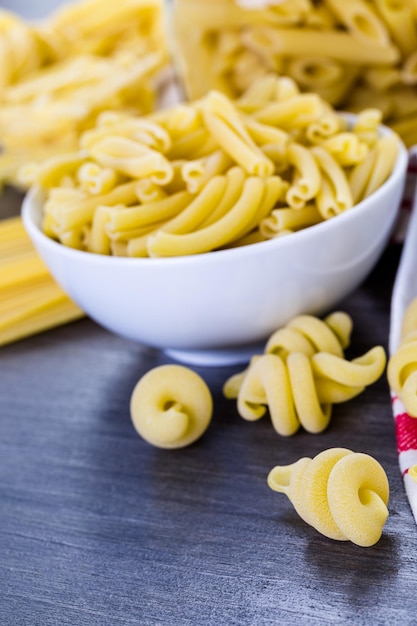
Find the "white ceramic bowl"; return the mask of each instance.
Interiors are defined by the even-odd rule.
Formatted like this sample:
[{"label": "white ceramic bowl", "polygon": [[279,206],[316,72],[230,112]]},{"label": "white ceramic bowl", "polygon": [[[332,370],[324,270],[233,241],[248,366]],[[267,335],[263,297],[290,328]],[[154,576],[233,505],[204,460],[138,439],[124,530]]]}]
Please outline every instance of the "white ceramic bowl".
[{"label": "white ceramic bowl", "polygon": [[342,215],[288,236],[249,246],[185,257],[154,259],[137,259],[110,257],[73,250],[53,241],[43,234],[40,228],[43,198],[40,190],[32,189],[25,198],[22,210],[24,224],[35,246],[56,280],[68,294],[90,317],[109,330],[122,336],[166,351],[175,358],[192,363],[218,364],[242,361],[259,348],[270,334],[297,314],[306,313],[321,315],[331,310],[363,281],[379,259],[392,231],[403,190],[408,160],[407,150],[402,146],[393,174],[373,195]]}]

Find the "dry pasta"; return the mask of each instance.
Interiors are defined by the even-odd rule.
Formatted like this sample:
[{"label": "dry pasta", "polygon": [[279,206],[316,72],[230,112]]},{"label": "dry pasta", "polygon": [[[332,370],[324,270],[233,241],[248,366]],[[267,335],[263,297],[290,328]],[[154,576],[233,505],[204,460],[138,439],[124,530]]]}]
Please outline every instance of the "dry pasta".
[{"label": "dry pasta", "polygon": [[253,86],[247,96],[233,101],[215,90],[196,102],[175,105],[142,117],[118,111],[100,113],[96,125],[81,134],[75,149],[23,169],[26,179],[41,186],[45,193],[43,229],[45,233],[65,245],[100,254],[137,257],[161,257],[191,255],[258,242],[288,234],[317,224],[350,209],[354,203],[370,194],[383,184],[394,167],[399,145],[397,135],[379,136],[378,115],[372,110],[363,111],[351,126],[326,102],[315,94],[300,94],[287,77],[268,76]]},{"label": "dry pasta", "polygon": [[138,381],[131,395],[130,410],[133,424],[139,435],[149,443],[157,447],[170,449],[188,446],[201,437],[207,429],[211,421],[213,406],[212,397],[209,389],[201,377],[193,371],[183,366],[175,365],[163,365],[150,370]]},{"label": "dry pasta", "polygon": [[413,299],[406,309],[402,324],[400,345],[388,361],[387,374],[388,381],[393,392],[395,392],[402,401],[409,415],[417,418],[417,299]]},{"label": "dry pasta", "polygon": [[[404,89],[410,89],[411,98],[416,102],[417,70],[417,14],[414,3],[407,0],[392,2],[385,0],[322,0],[300,3],[253,3],[240,0],[176,0],[173,13],[176,64],[188,97],[192,99],[203,97],[210,89],[220,90],[231,98],[241,97],[248,88],[250,93],[242,104],[247,110],[269,97],[271,88],[270,78],[272,73],[284,74],[293,79],[301,91],[316,93],[336,107],[356,112],[367,105],[380,108],[384,116],[384,121],[400,132],[407,145],[414,145],[417,136],[415,116],[404,107],[398,105],[398,97],[403,98]],[[251,90],[254,78],[266,78],[260,90]]]},{"label": "dry pasta", "polygon": [[349,344],[352,322],[349,316],[342,312],[334,312],[322,320],[310,315],[300,315],[289,321],[287,325],[277,330],[267,341],[264,354],[254,356],[246,370],[229,378],[224,384],[223,393],[228,399],[237,399],[237,408],[241,417],[249,421],[255,421],[264,416],[268,410],[275,431],[282,436],[292,436],[301,426],[310,433],[319,433],[326,429],[330,421],[333,404],[345,402],[356,396],[381,376],[385,368],[386,358],[383,348],[378,346],[352,361],[345,360],[344,350]]},{"label": "dry pasta", "polygon": [[344,448],[332,448],[323,451],[313,458],[305,457],[298,460],[291,465],[274,467],[269,473],[267,479],[268,486],[273,490],[287,495],[297,512],[304,521],[325,536],[338,541],[351,541],[357,545],[364,547],[372,546],[379,541],[388,516],[389,484],[385,471],[375,458],[363,453],[356,453]]},{"label": "dry pasta", "polygon": [[28,24],[11,14],[0,10],[0,129],[2,148],[0,159],[0,181],[13,184],[26,189],[31,183],[31,177],[19,176],[18,172],[23,166],[77,148],[80,134],[93,126],[100,113],[106,109],[122,112],[148,113],[156,108],[161,81],[168,65],[168,57],[162,17],[163,3],[159,0],[122,0],[115,5],[105,0],[83,0],[63,7],[36,24]]},{"label": "dry pasta", "polygon": [[71,301],[53,279],[35,250],[25,230],[20,217],[0,220],[0,346],[22,339],[28,336],[83,317],[84,313]]}]

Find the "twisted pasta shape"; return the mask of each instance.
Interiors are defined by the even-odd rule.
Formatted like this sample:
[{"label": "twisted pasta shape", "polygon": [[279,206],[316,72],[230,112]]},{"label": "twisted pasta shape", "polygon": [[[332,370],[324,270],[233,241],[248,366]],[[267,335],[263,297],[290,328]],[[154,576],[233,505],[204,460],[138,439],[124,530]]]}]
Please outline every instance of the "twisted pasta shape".
[{"label": "twisted pasta shape", "polygon": [[300,459],[291,465],[274,467],[270,472],[267,479],[268,486],[274,491],[285,493],[302,519],[322,534],[333,539],[343,541],[349,540],[362,547],[372,546],[380,539],[384,525],[388,516],[389,484],[385,471],[374,458],[366,454],[353,452],[344,448],[331,448],[320,453],[312,459],[307,457]]},{"label": "twisted pasta shape", "polygon": [[[343,357],[343,350],[348,347],[352,328],[352,321],[349,315],[341,311],[335,311],[322,320],[311,315],[300,315],[293,318],[284,326],[280,328],[271,335],[266,344],[265,349],[265,354],[274,354],[281,357],[285,361],[288,355],[293,352],[300,352],[310,357],[317,352],[327,352]],[[224,395],[230,399],[236,399],[247,370],[245,371],[230,377],[226,382],[223,388]],[[254,357],[252,361],[259,357]]]},{"label": "twisted pasta shape", "polygon": [[399,347],[389,359],[387,369],[387,377],[390,387],[402,401],[409,415],[417,418],[417,298],[409,304],[404,315],[401,332],[401,339]]},{"label": "twisted pasta shape", "polygon": [[229,378],[224,385],[223,392],[227,398],[237,398],[237,408],[240,416],[249,421],[254,421],[263,417],[268,409],[275,432],[283,436],[293,435],[301,426],[310,433],[319,433],[326,429],[331,418],[332,404],[346,402],[359,394],[380,377],[385,367],[386,359],[384,348],[377,346],[350,362],[344,358],[343,348],[348,346],[352,324],[350,317],[342,312],[336,312],[327,317],[325,321],[307,315],[298,316],[273,334],[267,343],[265,354],[253,357],[247,369]]},{"label": "twisted pasta shape", "polygon": [[140,379],[134,389],[131,397],[130,408],[132,422],[139,435],[149,443],[157,447],[170,449],[188,446],[202,436],[210,424],[213,406],[212,397],[209,389],[201,377],[193,371],[183,366],[175,365],[162,365],[151,370]]}]

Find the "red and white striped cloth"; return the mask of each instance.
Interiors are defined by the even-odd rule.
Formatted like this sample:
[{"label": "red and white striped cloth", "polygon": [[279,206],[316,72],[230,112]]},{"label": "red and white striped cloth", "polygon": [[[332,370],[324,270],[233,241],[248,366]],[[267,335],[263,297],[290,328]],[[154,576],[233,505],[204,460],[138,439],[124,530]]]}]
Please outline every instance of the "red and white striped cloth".
[{"label": "red and white striped cloth", "polygon": [[[403,248],[392,295],[389,346],[390,356],[399,347],[402,319],[407,306],[417,295],[417,189],[416,185],[417,177],[417,147],[410,150],[410,157],[407,180],[398,220],[393,239],[394,243],[403,243]],[[417,465],[417,419],[409,416],[402,402],[395,393],[391,391],[392,408],[394,417],[399,465],[403,478],[405,490],[416,522],[417,524],[417,484],[409,474],[409,470],[412,466]]]}]

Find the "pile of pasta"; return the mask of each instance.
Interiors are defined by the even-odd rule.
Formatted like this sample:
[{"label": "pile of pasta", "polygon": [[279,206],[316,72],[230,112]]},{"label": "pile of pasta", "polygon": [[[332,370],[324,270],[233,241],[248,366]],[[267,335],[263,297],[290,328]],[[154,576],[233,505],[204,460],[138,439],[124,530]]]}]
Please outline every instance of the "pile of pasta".
[{"label": "pile of pasta", "polygon": [[400,343],[397,349],[388,361],[387,376],[391,390],[396,393],[403,403],[409,416],[417,418],[417,298],[414,298],[406,308],[402,323]]},{"label": "pile of pasta", "polygon": [[291,76],[304,91],[314,91],[335,106],[356,112],[365,106],[377,107],[383,112],[384,120],[401,135],[408,146],[417,143],[417,2],[412,0],[283,0],[275,3],[258,2],[246,3],[242,0],[176,0],[174,15],[175,46],[177,63],[188,97],[193,98],[200,97],[210,89],[217,89],[234,98],[244,92],[255,79],[271,71]]},{"label": "pile of pasta", "polygon": [[16,217],[0,221],[0,346],[13,342],[28,336],[77,319],[81,318],[84,314],[67,296],[55,282],[35,250],[25,230],[20,217]]},{"label": "pile of pasta", "polygon": [[100,111],[109,108],[143,114],[155,110],[161,83],[168,64],[168,56],[163,25],[163,0],[119,0],[116,4],[106,0],[83,0],[65,6],[41,22],[30,24],[12,13],[0,10],[0,133],[2,152],[0,156],[0,184],[11,184],[25,188],[25,181],[18,177],[19,168],[29,161],[39,161],[76,148],[80,133],[93,126]]},{"label": "pile of pasta", "polygon": [[296,433],[301,426],[309,432],[315,434],[323,432],[329,424],[333,404],[346,402],[363,392],[365,388],[380,378],[385,369],[386,357],[383,347],[376,346],[361,356],[350,361],[345,358],[344,351],[349,345],[352,326],[352,319],[345,312],[334,312],[323,320],[310,315],[295,316],[286,326],[279,329],[269,338],[263,355],[253,356],[246,370],[229,378],[224,385],[223,392],[226,398],[237,399],[237,408],[241,417],[249,421],[260,420],[268,410],[275,431],[282,436],[290,436]]},{"label": "pile of pasta", "polygon": [[217,91],[211,91],[203,98],[192,103],[179,104],[142,117],[110,110],[99,115],[95,127],[81,134],[77,150],[22,168],[21,175],[28,184],[39,184],[45,191],[43,228],[46,234],[66,245],[94,253],[136,257],[161,257],[194,254],[261,241],[291,233],[341,214],[378,189],[391,173],[398,155],[399,139],[394,133],[379,135],[380,113],[369,108],[357,115],[352,126],[321,97],[313,93],[303,94],[292,79],[269,74],[259,80],[240,98],[234,101]]}]

